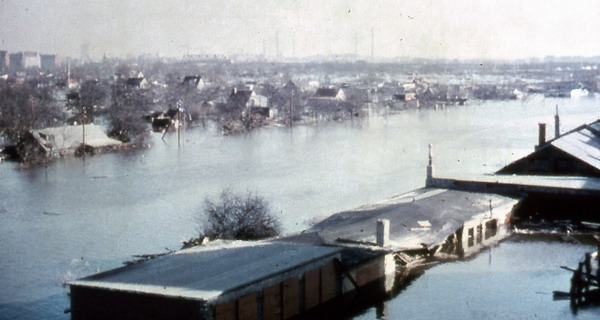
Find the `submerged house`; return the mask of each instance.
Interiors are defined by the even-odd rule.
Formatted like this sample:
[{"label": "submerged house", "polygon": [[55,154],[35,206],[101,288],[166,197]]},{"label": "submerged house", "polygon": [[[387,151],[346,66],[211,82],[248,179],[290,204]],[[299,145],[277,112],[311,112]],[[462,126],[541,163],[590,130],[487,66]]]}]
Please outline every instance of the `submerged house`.
[{"label": "submerged house", "polygon": [[149,88],[149,84],[147,80],[143,77],[131,77],[133,78],[128,78],[125,83],[126,83],[127,86],[132,88],[147,89]]},{"label": "submerged house", "polygon": [[443,259],[467,256],[506,235],[503,231],[517,200],[502,196],[440,189],[426,188],[404,194],[383,202],[336,214],[303,233],[286,237],[254,242],[236,241],[217,241],[139,262],[70,282],[70,290],[72,319],[268,319],[313,318],[327,319],[372,303],[392,293],[401,279],[436,255]]},{"label": "submerged house", "polygon": [[171,108],[165,112],[155,112],[145,118],[151,123],[154,132],[162,132],[171,128],[177,128],[180,124],[182,110],[178,108]]},{"label": "submerged house", "polygon": [[539,141],[534,152],[504,167],[496,173],[501,174],[534,175],[550,175],[600,177],[600,119],[589,124],[585,124],[563,134],[559,134],[558,125],[556,123],[556,131],[554,139],[546,141],[546,126],[542,123],[539,127]]},{"label": "submerged house", "polygon": [[54,158],[77,155],[82,155],[84,151],[87,153],[93,153],[100,152],[117,148],[122,145],[122,142],[108,137],[103,131],[101,127],[93,124],[86,125],[66,126],[31,130],[21,139],[17,145],[17,152],[22,161],[26,162],[46,158]]},{"label": "submerged house", "polygon": [[272,117],[272,113],[268,105],[268,98],[264,96],[256,94],[254,90],[250,89],[246,89],[242,90],[234,87],[231,93],[227,104],[231,108],[248,112],[253,115],[259,115],[265,118]]},{"label": "submerged house", "polygon": [[185,76],[181,84],[185,87],[190,88],[196,89],[197,90],[201,90],[205,87],[205,83],[201,76],[197,75],[187,75],[189,76]]},{"label": "submerged house", "polygon": [[333,113],[339,111],[341,108],[341,103],[346,100],[345,93],[343,89],[334,87],[322,87],[317,90],[313,96],[309,98],[309,112],[318,112]]},{"label": "submerged house", "polygon": [[345,95],[343,89],[332,87],[324,87],[317,89],[317,90],[314,95],[310,98],[310,100],[315,101],[345,101]]},{"label": "submerged house", "polygon": [[165,319],[279,319],[293,317],[303,311],[335,298],[338,292],[334,260],[341,258],[341,248],[267,241],[255,242],[217,242],[188,249],[169,255],[98,274],[70,283],[72,319],[105,319],[138,318]]},{"label": "submerged house", "polygon": [[[555,117],[555,139],[546,140],[546,123],[539,123],[539,140],[534,152],[511,163],[498,171],[497,174],[504,175],[510,174],[512,178],[533,181],[539,179],[554,180],[566,186],[567,191],[559,193],[555,192],[530,191],[520,204],[523,211],[534,213],[528,218],[535,219],[538,215],[548,219],[562,219],[577,223],[596,219],[600,210],[600,203],[597,195],[576,191],[581,189],[594,188],[600,175],[600,120],[579,126],[565,133],[560,134],[558,113]],[[570,187],[569,183],[581,181],[579,185]]]}]

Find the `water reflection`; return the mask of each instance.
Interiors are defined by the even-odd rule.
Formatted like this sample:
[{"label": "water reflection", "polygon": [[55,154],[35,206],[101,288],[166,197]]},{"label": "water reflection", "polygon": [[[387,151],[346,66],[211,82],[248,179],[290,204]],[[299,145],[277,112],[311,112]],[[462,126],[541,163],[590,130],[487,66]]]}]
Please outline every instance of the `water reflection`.
[{"label": "water reflection", "polygon": [[600,308],[584,308],[573,314],[569,301],[553,301],[553,291],[568,288],[570,284],[570,274],[559,268],[560,264],[571,264],[581,258],[585,252],[594,251],[594,246],[583,244],[573,244],[561,242],[559,237],[542,241],[535,239],[528,241],[527,237],[515,236],[488,250],[488,254],[481,254],[467,260],[440,264],[427,270],[414,281],[405,282],[386,302],[386,308],[382,309],[382,303],[375,304],[359,315],[349,315],[353,319],[366,319],[381,318],[383,309],[387,311],[391,318],[400,317],[408,319],[523,319],[597,319],[600,315]]}]

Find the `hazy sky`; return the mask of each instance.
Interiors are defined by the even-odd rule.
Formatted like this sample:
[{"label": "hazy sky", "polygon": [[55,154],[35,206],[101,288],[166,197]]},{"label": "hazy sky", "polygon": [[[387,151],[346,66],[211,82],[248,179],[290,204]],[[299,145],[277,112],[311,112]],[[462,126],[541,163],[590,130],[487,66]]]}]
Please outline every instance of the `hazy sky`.
[{"label": "hazy sky", "polygon": [[373,30],[375,55],[382,57],[469,58],[517,58],[554,56],[600,56],[600,0],[413,0],[409,1],[345,0],[322,1],[264,0],[235,1],[227,0],[0,0],[0,49],[12,51],[28,50],[80,57],[81,43],[88,43],[91,58],[98,58],[105,54],[110,57],[147,53],[165,56],[180,56],[186,53],[231,54],[261,54],[276,55],[277,37],[281,55],[302,57],[323,54],[353,54],[356,50],[360,55],[371,56],[371,30]]}]

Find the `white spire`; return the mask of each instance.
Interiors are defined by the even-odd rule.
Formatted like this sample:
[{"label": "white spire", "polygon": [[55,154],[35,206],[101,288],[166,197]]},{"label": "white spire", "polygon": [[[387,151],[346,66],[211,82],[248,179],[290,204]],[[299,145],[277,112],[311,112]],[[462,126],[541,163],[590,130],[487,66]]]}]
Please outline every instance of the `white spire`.
[{"label": "white spire", "polygon": [[428,147],[429,148],[428,161],[427,171],[426,186],[430,186],[433,179],[433,148],[432,144],[429,144]]}]

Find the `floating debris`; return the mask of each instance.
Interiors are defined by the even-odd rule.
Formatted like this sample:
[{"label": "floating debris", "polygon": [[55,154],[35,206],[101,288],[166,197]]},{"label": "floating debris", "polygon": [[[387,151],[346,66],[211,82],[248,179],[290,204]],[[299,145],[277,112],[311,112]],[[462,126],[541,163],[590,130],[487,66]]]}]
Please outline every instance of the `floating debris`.
[{"label": "floating debris", "polygon": [[561,268],[572,272],[570,292],[554,291],[554,300],[570,299],[571,303],[571,306],[575,311],[579,306],[594,305],[600,304],[600,270],[599,266],[600,236],[593,237],[598,241],[598,250],[593,253],[586,253],[583,261],[579,263],[577,269],[575,269],[565,266],[561,266]]}]

